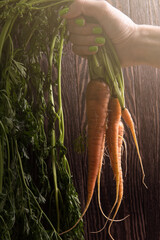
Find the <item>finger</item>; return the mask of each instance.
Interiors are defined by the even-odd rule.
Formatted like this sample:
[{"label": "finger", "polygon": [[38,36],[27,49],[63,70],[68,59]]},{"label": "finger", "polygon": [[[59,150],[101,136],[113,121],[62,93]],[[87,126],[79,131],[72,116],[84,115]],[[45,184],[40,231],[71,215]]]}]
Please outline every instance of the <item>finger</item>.
[{"label": "finger", "polygon": [[86,22],[85,18],[81,15],[80,16],[72,19],[68,19],[67,22],[68,27],[70,25],[73,27],[78,27],[79,26],[80,27],[85,26]]},{"label": "finger", "polygon": [[67,27],[69,32],[71,33],[85,35],[100,34],[104,33],[103,32],[102,27],[101,29],[100,25],[91,23],[86,23],[86,21],[84,26],[78,26],[75,21],[76,20],[70,20],[72,21],[68,22]]},{"label": "finger", "polygon": [[98,46],[81,46],[73,45],[72,49],[74,53],[78,55],[83,57],[86,56],[86,57],[97,53],[98,51]]},{"label": "finger", "polygon": [[94,37],[96,36],[92,35],[83,35],[71,34],[70,36],[70,40],[74,45],[81,46],[101,46],[105,44],[105,39],[102,35]]}]

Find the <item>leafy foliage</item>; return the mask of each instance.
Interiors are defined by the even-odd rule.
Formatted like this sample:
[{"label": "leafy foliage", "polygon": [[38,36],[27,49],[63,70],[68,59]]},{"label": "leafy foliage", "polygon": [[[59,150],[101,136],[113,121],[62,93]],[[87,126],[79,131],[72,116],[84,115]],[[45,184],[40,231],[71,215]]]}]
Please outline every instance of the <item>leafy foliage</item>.
[{"label": "leafy foliage", "polygon": [[[63,231],[73,225],[80,215],[80,205],[77,194],[73,185],[68,162],[66,158],[66,149],[64,145],[64,128],[63,111],[61,97],[61,64],[65,30],[63,22],[58,16],[58,12],[67,2],[59,0],[48,1],[42,0],[9,0],[0,2],[0,27],[1,31],[0,36],[0,232],[1,240],[21,239],[26,240],[41,240],[62,239],[58,233]],[[78,228],[63,236],[63,239],[83,239],[83,226],[82,221]],[[52,79],[53,74],[52,70],[53,66],[57,69],[58,78],[57,82],[54,86]],[[58,94],[58,102],[55,103],[55,99],[53,87]]]}]

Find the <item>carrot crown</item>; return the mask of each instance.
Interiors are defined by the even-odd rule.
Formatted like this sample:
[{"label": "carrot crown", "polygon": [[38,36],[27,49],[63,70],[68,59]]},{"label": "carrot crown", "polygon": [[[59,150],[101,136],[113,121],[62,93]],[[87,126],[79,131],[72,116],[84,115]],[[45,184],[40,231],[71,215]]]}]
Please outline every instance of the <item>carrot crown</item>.
[{"label": "carrot crown", "polygon": [[110,40],[107,37],[106,41],[106,45],[99,47],[99,51],[94,55],[88,58],[89,66],[89,68],[91,79],[98,79],[100,78],[108,84],[110,88],[112,96],[117,97],[123,110],[125,108],[124,87],[124,81],[122,69],[116,52]]}]

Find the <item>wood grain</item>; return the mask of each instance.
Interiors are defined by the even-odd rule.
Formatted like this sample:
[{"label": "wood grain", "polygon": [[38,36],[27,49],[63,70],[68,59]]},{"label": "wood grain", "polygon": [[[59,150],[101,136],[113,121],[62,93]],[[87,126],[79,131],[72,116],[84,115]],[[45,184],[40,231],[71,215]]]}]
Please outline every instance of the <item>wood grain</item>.
[{"label": "wood grain", "polygon": [[[145,66],[124,68],[124,73],[126,93],[126,104],[132,115],[135,123],[140,149],[142,155],[146,178],[145,178],[148,190],[143,186],[141,169],[135,147],[130,133],[125,125],[125,138],[127,142],[127,176],[124,180],[124,198],[119,212],[116,218],[122,218],[128,214],[131,216],[124,221],[119,223],[114,223],[111,230],[115,240],[160,240],[160,168],[160,70]],[[86,134],[85,97],[86,86],[89,80],[87,61],[77,56],[72,53],[70,43],[66,47],[63,62],[62,90],[65,121],[65,144],[68,150],[67,154],[70,164],[74,182],[79,195],[82,211],[85,205],[86,197],[87,169],[87,155],[85,142]],[[159,0],[113,0],[112,4],[129,16],[137,23],[142,24],[153,24],[160,25],[160,4]],[[85,240],[100,240],[109,239],[107,233],[107,229],[98,234],[91,234],[90,231],[95,231],[102,227],[105,221],[100,212],[98,207],[97,196],[96,190],[90,207],[84,219]],[[102,206],[106,214],[109,213],[115,198],[115,184],[108,157],[105,156],[102,173],[101,188],[101,196]],[[81,147],[85,149],[81,153],[76,147],[81,135]],[[123,156],[123,168],[125,172],[125,156]]]}]

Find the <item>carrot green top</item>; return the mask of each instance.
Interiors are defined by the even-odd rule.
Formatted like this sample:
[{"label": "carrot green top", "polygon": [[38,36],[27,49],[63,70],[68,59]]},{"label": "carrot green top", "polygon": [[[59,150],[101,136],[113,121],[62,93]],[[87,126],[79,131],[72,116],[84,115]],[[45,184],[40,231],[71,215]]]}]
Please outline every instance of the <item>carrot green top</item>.
[{"label": "carrot green top", "polygon": [[113,97],[117,97],[123,110],[125,108],[124,87],[124,81],[122,69],[117,55],[115,50],[112,44],[109,39],[106,39],[106,43],[104,46],[100,47],[99,48],[98,52],[94,55],[88,58],[89,62],[89,68],[91,79],[95,79],[100,78],[104,80],[109,86]]}]

